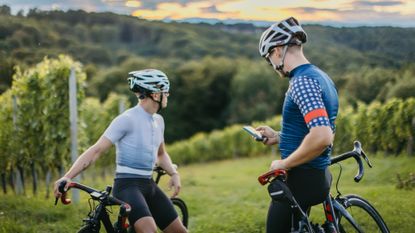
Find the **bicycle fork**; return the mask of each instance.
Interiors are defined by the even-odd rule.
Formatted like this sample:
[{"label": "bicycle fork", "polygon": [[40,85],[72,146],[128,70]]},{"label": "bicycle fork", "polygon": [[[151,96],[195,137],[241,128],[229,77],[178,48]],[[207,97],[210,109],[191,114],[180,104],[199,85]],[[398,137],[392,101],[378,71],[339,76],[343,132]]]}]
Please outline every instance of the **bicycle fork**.
[{"label": "bicycle fork", "polygon": [[[334,208],[337,212],[338,213],[347,219],[350,224],[359,232],[357,233],[364,233],[364,232],[356,222],[349,212],[346,209],[343,205],[337,201],[338,200],[333,199]],[[340,219],[337,220],[335,225],[338,230],[339,228],[339,223]],[[346,205],[347,205],[347,200],[343,200],[344,203],[342,204]],[[334,215],[334,212],[333,213]]]}]

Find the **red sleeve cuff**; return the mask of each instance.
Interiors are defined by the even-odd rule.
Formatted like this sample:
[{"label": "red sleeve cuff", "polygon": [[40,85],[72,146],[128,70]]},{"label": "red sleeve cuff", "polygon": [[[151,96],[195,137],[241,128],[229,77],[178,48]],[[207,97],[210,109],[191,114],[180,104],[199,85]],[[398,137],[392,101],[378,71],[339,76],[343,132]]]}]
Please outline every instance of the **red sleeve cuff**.
[{"label": "red sleeve cuff", "polygon": [[328,119],[328,113],[327,115],[326,109],[322,108],[318,109],[315,109],[307,113],[304,117],[306,124],[307,124],[312,120],[319,117],[327,117]]}]

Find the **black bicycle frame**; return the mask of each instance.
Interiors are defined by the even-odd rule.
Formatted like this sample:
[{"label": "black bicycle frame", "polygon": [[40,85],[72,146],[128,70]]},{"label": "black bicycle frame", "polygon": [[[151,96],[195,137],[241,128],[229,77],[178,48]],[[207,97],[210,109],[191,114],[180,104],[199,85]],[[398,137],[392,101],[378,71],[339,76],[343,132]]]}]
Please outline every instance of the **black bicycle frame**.
[{"label": "black bicycle frame", "polygon": [[[66,195],[67,191],[71,188],[76,188],[86,192],[91,195],[91,199],[99,202],[98,206],[89,213],[88,217],[90,218],[84,220],[86,224],[99,231],[100,226],[100,222],[102,222],[105,228],[108,233],[116,233],[121,232],[122,229],[126,229],[128,225],[126,225],[126,220],[132,208],[126,203],[115,198],[110,195],[112,187],[108,185],[105,191],[99,191],[84,185],[74,182],[70,182],[68,186],[68,190],[63,190],[67,182],[61,182],[59,186],[59,190],[62,194],[61,198],[61,202],[66,205],[71,203],[71,199],[66,199]],[[106,206],[112,206],[115,205],[119,205],[120,207],[116,228],[112,225],[111,221],[106,209]],[[58,199],[58,197],[55,202],[56,206]]]},{"label": "black bicycle frame", "polygon": [[[335,226],[337,232],[339,232],[339,223],[336,212],[343,216],[361,233],[363,232],[358,225],[354,219],[341,203],[339,203],[337,199],[341,197],[333,198],[330,193],[323,203],[323,205],[327,221],[331,223]],[[354,178],[354,182],[358,182],[363,178],[364,172],[363,162],[361,158],[363,157],[367,163],[369,167],[373,167],[365,153],[361,147],[361,143],[358,141],[354,141],[354,147],[353,151],[347,152],[332,158],[330,166],[332,165],[352,157],[355,159],[358,165],[358,171]],[[337,183],[336,188],[338,193],[340,194],[337,188]],[[341,171],[340,173],[339,177],[341,175]],[[337,182],[340,180],[338,178]]]}]

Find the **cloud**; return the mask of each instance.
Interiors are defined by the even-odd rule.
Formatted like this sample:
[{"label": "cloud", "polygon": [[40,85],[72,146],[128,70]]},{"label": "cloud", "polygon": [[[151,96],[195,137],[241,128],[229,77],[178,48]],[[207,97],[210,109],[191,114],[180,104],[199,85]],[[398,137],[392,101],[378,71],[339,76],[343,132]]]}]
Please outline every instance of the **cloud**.
[{"label": "cloud", "polygon": [[200,8],[201,12],[204,13],[213,13],[217,14],[226,13],[217,9],[216,5],[210,5],[212,6]]},{"label": "cloud", "polygon": [[306,7],[298,7],[294,8],[287,8],[283,9],[285,10],[298,13],[299,14],[310,14],[324,12],[339,12],[339,10],[335,9],[326,8],[322,8]]},{"label": "cloud", "polygon": [[28,11],[30,9],[37,8],[43,10],[67,10],[71,9],[75,10],[80,9],[90,12],[97,12],[110,11],[123,14],[130,14],[131,10],[127,7],[124,6],[126,1],[122,0],[73,0],[69,1],[59,0],[36,0],[35,2],[32,0],[7,0],[0,3],[1,4],[5,4],[11,7],[13,12],[16,12],[20,10]]},{"label": "cloud", "polygon": [[142,0],[138,1],[141,3],[140,9],[157,10],[159,4],[166,3],[176,3],[182,5],[180,6],[185,6],[190,3],[192,3],[205,1],[207,0]]},{"label": "cloud", "polygon": [[[90,12],[98,12],[109,11],[121,14],[133,15],[150,19],[160,19],[168,17],[175,19],[180,19],[192,17],[207,18],[224,19],[228,18],[250,20],[272,20],[293,16],[307,23],[340,22],[345,24],[354,23],[359,23],[362,25],[399,25],[406,26],[410,25],[414,26],[415,10],[415,0],[307,0],[297,1],[263,0],[129,0],[35,0],[0,0],[0,5],[5,4],[10,6],[13,13],[17,13],[20,9],[26,12],[30,9],[37,8],[43,10],[49,10],[58,9],[62,10],[75,9],[81,9]],[[278,1],[281,4],[274,4]]]},{"label": "cloud", "polygon": [[405,15],[398,11],[391,11],[387,12],[383,11],[377,11],[371,8],[343,9],[321,8],[303,7],[299,7],[295,8],[286,8],[283,10],[297,16],[302,21],[306,23],[315,23],[333,25],[356,26],[360,25],[377,26],[385,25],[409,27],[413,26],[413,15]]},{"label": "cloud", "polygon": [[[160,5],[166,3],[176,3],[184,7],[190,4],[195,3],[202,3],[202,2],[211,4],[212,9],[207,9],[209,13],[220,13],[218,12],[220,11],[214,12],[215,11],[214,7],[217,10],[216,4],[221,3],[236,1],[241,1],[239,0],[215,0],[211,1],[207,0],[139,0],[137,1],[141,3],[140,9],[153,10],[157,10],[159,6]],[[210,7],[205,7],[208,8]]]},{"label": "cloud", "polygon": [[353,1],[355,2],[351,2],[351,6],[352,5],[356,7],[374,7],[379,6],[383,7],[392,6],[397,6],[405,4],[403,1],[367,1]]}]

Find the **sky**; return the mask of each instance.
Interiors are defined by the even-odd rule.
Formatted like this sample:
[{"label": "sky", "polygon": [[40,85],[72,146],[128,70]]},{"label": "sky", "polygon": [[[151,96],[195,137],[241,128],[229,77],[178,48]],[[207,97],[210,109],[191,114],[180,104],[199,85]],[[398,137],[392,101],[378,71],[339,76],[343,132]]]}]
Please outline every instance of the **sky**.
[{"label": "sky", "polygon": [[415,27],[415,0],[299,0],[176,0],[132,0],[128,1],[120,0],[0,0],[0,5],[7,5],[11,7],[13,14],[22,9],[26,13],[28,9],[35,8],[43,10],[60,9],[58,10],[81,9],[90,12],[98,12],[109,11],[121,14],[131,15],[150,20],[180,20],[194,18],[229,20],[264,21],[275,22],[293,16],[303,23],[313,23],[336,26],[384,26]]}]

